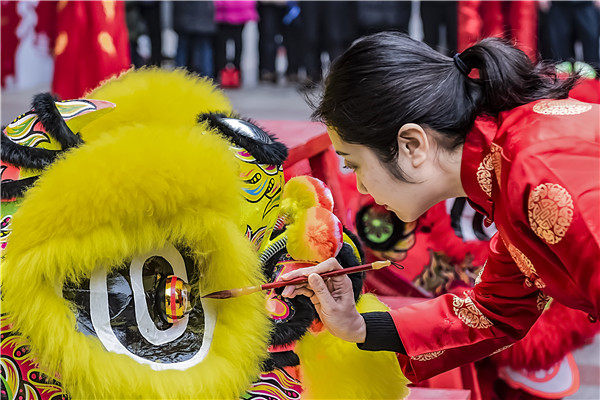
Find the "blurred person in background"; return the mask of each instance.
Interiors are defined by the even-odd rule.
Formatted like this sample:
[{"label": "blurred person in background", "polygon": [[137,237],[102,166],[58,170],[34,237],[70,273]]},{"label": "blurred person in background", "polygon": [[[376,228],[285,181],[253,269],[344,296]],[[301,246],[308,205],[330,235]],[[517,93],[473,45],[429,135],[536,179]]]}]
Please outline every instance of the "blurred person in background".
[{"label": "blurred person in background", "polygon": [[301,1],[299,4],[301,9],[302,21],[304,63],[308,80],[314,83],[318,82],[322,79],[323,69],[321,57],[323,52],[328,54],[330,62],[337,58],[351,42],[355,36],[355,28],[352,8],[347,2],[337,1]]},{"label": "blurred person in background", "polygon": [[[448,55],[452,55],[456,53],[457,47],[457,1],[421,1],[420,6],[420,12],[424,34],[423,41],[433,48],[438,49],[442,53]],[[442,46],[440,31],[443,27],[445,31],[445,46]]]},{"label": "blurred person in background", "polygon": [[279,44],[275,41],[278,35],[283,36],[283,18],[287,8],[285,1],[270,0],[272,1],[259,1],[258,5],[259,23],[258,21],[259,39],[259,80],[263,82],[270,82],[274,83],[277,81],[275,61]]},{"label": "blurred person in background", "polygon": [[358,1],[354,4],[356,15],[356,26],[358,37],[382,31],[395,30],[405,33],[408,33],[409,24],[412,7],[412,2],[408,1]]},{"label": "blurred person in background", "polygon": [[569,64],[576,60],[575,47],[576,42],[581,43],[582,55],[582,61],[590,65],[598,71],[600,65],[599,61],[600,55],[599,43],[600,33],[600,1],[554,1],[544,0],[538,2],[540,10],[540,33],[542,57],[565,62]]},{"label": "blurred person in background", "polygon": [[[217,33],[215,46],[216,68],[220,84],[224,87],[239,87],[241,83],[240,70],[242,47],[242,31],[246,23],[250,21],[255,21],[259,18],[256,8],[256,1],[224,1],[215,1],[215,20],[217,23]],[[231,39],[235,47],[233,60],[228,60],[227,55],[227,44]]]},{"label": "blurred person in background", "polygon": [[[160,1],[155,1],[143,0],[141,1],[128,1],[124,2],[127,9],[127,21],[129,29],[135,31],[135,34],[130,33],[130,38],[132,57],[135,66],[138,67],[145,65],[161,66],[162,62],[162,31]],[[151,45],[149,58],[145,59],[137,53],[137,39],[143,34],[148,35]]]},{"label": "blurred person in background", "polygon": [[[284,45],[288,64],[286,74],[287,80],[293,82],[298,81],[298,72],[301,62],[300,58],[302,45],[301,38],[301,15],[299,3],[295,1],[273,1],[258,1],[259,25],[259,81],[277,83],[276,61],[279,45]],[[282,39],[279,44],[278,38]]]},{"label": "blurred person in background", "polygon": [[216,31],[215,12],[213,1],[173,1],[173,28],[178,35],[178,44],[175,60],[177,67],[185,67],[191,71],[207,77],[214,78],[214,73],[213,44]]},{"label": "blurred person in background", "polygon": [[461,51],[484,38],[494,36],[514,41],[517,47],[523,51],[533,60],[537,60],[537,13],[535,1],[498,1],[467,0],[457,2],[458,12],[458,50]]},{"label": "blurred person in background", "polygon": [[125,17],[125,3],[120,1],[68,1],[66,2],[52,2],[56,4],[54,51],[54,74],[52,86],[52,91],[64,99],[71,99],[80,97],[104,80],[129,68],[130,62],[129,41]]}]

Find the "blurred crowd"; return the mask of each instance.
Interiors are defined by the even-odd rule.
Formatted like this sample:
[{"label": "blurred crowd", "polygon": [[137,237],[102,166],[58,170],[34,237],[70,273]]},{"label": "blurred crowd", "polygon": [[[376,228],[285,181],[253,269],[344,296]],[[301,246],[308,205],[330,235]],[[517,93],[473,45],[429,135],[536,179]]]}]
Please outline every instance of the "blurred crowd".
[{"label": "blurred crowd", "polygon": [[[175,64],[219,80],[223,86],[239,86],[243,28],[249,21],[257,21],[259,34],[259,79],[264,82],[276,82],[278,78],[275,61],[278,53],[283,47],[287,60],[285,77],[288,82],[318,82],[323,74],[323,60],[334,59],[358,37],[383,30],[398,30],[408,33],[414,1],[202,1],[174,1],[171,9],[173,28],[179,37]],[[489,36],[503,36],[516,42],[529,56],[566,62],[565,69],[570,69],[570,63],[578,59],[598,68],[599,60],[600,17],[600,1],[423,1],[418,4],[424,42],[451,56],[479,39]],[[132,60],[136,66],[148,63],[156,65],[161,62],[159,8],[158,2],[144,1],[127,2],[127,18],[132,46]],[[150,36],[152,44],[152,55],[145,60],[136,53],[136,41],[141,33]]]},{"label": "blurred crowd", "polygon": [[[77,98],[108,77],[134,66],[151,65],[169,67],[185,67],[203,76],[211,77],[223,87],[238,87],[243,80],[271,83],[288,82],[304,85],[319,82],[326,72],[328,63],[339,55],[355,40],[364,35],[385,30],[403,31],[450,56],[487,36],[501,36],[514,42],[533,59],[549,59],[561,62],[560,68],[567,73],[583,61],[587,77],[596,77],[599,65],[600,1],[485,1],[475,0],[451,1],[120,1],[2,1],[2,89],[32,87],[51,80],[53,91],[63,98]],[[250,68],[241,69],[243,46],[255,46],[258,35],[258,54],[243,63]],[[242,34],[250,24],[250,35]],[[258,75],[242,77],[242,70],[247,74]]]}]

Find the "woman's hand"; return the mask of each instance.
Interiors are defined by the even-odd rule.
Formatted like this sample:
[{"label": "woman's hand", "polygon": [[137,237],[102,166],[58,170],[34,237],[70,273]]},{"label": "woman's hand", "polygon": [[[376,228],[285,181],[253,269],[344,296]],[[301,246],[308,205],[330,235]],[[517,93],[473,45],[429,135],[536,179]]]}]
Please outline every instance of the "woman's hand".
[{"label": "woman's hand", "polygon": [[281,294],[285,297],[294,297],[298,295],[304,295],[310,298],[324,325],[334,336],[350,342],[361,343],[365,341],[366,333],[366,326],[363,318],[356,309],[351,281],[347,275],[336,276],[323,280],[318,274],[343,268],[335,258],[331,258],[315,266],[299,269],[280,276],[284,280],[288,280],[303,276],[308,276],[308,283],[304,284],[287,286]]}]

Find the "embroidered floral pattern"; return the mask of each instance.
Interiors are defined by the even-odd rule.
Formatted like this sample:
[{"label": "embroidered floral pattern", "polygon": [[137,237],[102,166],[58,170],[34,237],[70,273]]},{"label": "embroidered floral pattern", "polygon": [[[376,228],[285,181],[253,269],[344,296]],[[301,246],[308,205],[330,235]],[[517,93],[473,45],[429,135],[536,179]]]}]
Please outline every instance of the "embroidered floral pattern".
[{"label": "embroidered floral pattern", "polygon": [[483,191],[485,192],[488,197],[491,197],[492,189],[492,177],[491,172],[493,169],[492,156],[491,154],[487,154],[479,165],[476,174],[478,183]]},{"label": "embroidered floral pattern", "polygon": [[540,291],[538,294],[537,301],[537,307],[538,311],[544,311],[547,305],[552,299],[553,298],[549,296]]},{"label": "embroidered floral pattern", "polygon": [[548,115],[574,115],[581,114],[588,111],[592,108],[592,105],[570,99],[562,99],[560,100],[548,100],[539,102],[533,107],[533,111],[539,114]]},{"label": "embroidered floral pattern", "polygon": [[468,296],[463,299],[457,296],[453,296],[453,311],[463,323],[470,327],[478,329],[484,329],[493,326],[493,323],[483,315]]},{"label": "embroidered floral pattern", "polygon": [[573,219],[573,202],[571,196],[566,189],[557,184],[546,183],[538,186],[530,193],[528,203],[528,217],[530,225],[533,231],[548,244],[556,244],[564,237]]},{"label": "embroidered floral pattern", "polygon": [[522,273],[525,275],[528,280],[527,282],[533,282],[538,289],[542,289],[546,286],[544,282],[538,277],[537,272],[534,267],[532,263],[522,252],[512,245],[513,244],[508,243],[507,247],[510,254],[513,259]]},{"label": "embroidered floral pattern", "polygon": [[437,358],[444,353],[444,349],[440,351],[436,351],[422,354],[414,356],[411,357],[412,360],[424,362],[422,361],[429,361],[434,359]]}]

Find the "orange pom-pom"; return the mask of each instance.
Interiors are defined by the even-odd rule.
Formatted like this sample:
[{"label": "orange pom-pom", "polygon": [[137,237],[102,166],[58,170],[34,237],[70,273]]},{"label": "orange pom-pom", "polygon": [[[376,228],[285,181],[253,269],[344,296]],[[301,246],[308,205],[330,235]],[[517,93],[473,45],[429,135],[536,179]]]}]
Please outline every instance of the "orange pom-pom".
[{"label": "orange pom-pom", "polygon": [[289,180],[284,186],[282,200],[282,212],[292,216],[309,208],[315,206],[319,206],[333,212],[333,198],[330,189],[319,179],[308,176],[297,176]]},{"label": "orange pom-pom", "polygon": [[298,260],[321,262],[338,254],[343,244],[343,228],[341,223],[337,217],[327,209],[320,207],[312,207],[304,212],[299,214],[294,223],[288,226],[287,231],[287,235],[288,239],[287,246],[288,251],[291,257]]}]

